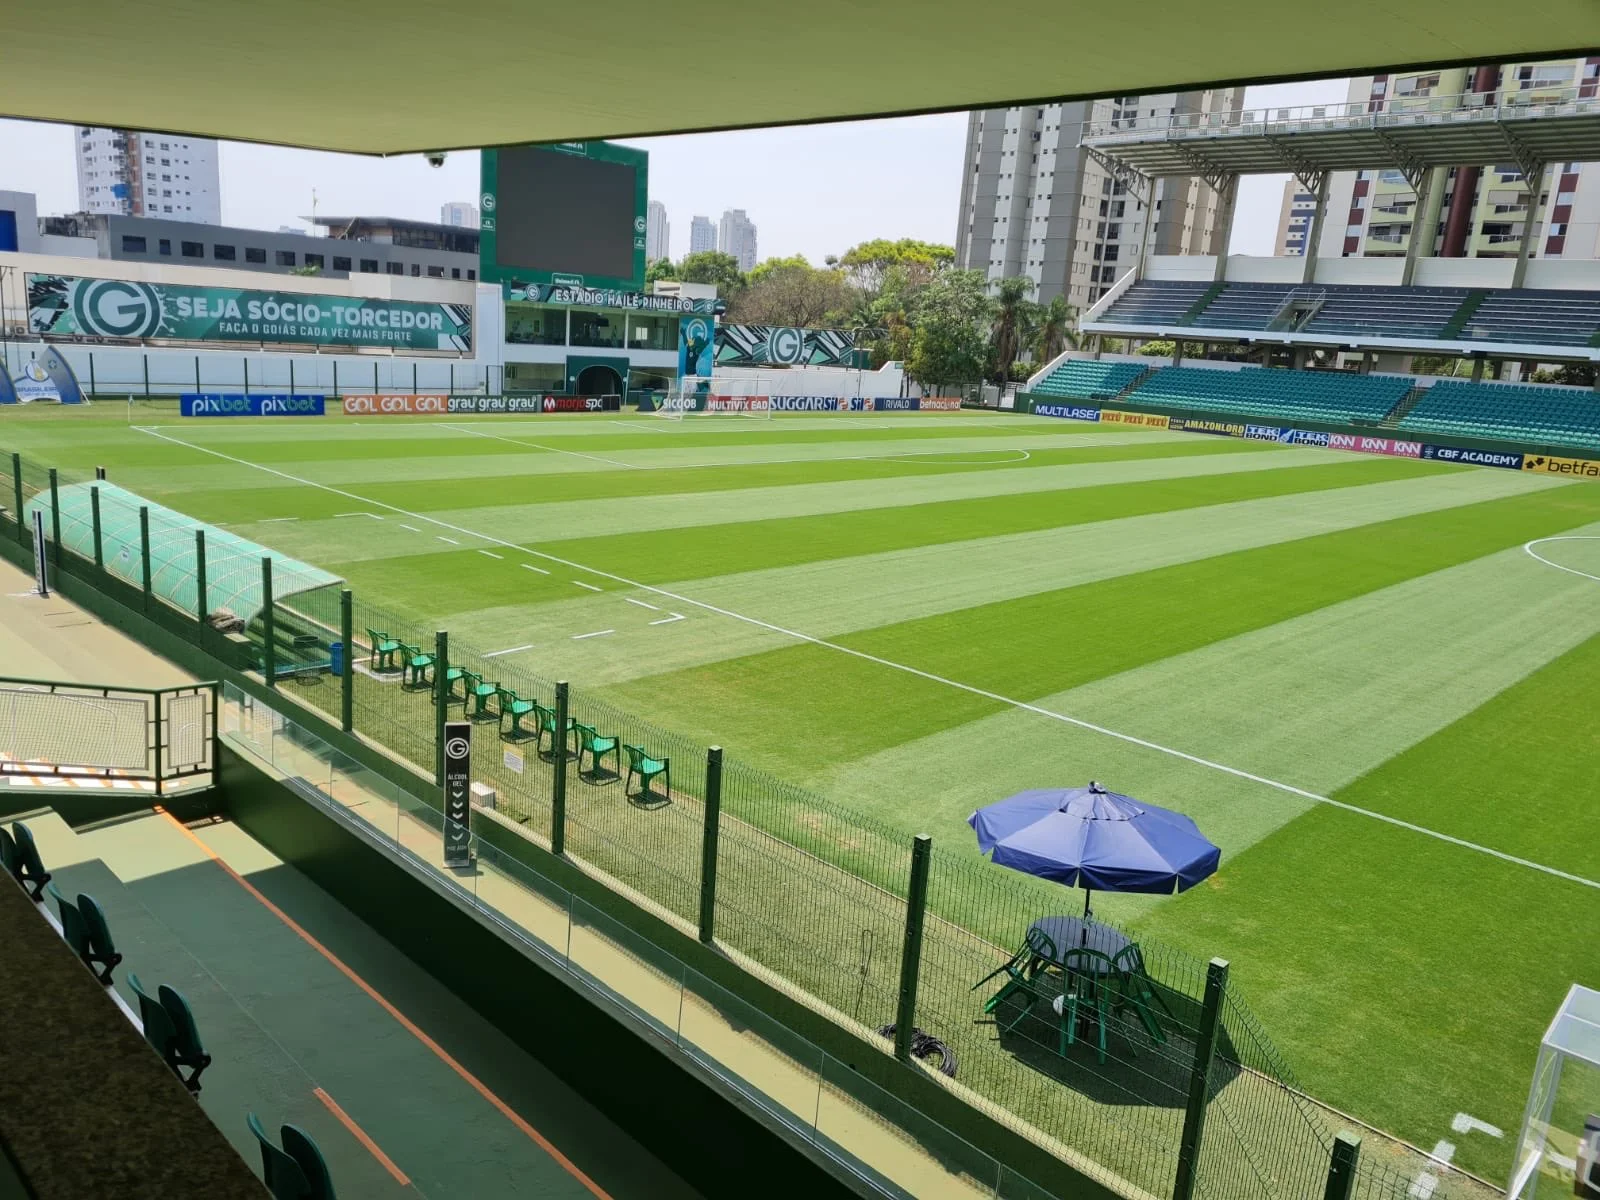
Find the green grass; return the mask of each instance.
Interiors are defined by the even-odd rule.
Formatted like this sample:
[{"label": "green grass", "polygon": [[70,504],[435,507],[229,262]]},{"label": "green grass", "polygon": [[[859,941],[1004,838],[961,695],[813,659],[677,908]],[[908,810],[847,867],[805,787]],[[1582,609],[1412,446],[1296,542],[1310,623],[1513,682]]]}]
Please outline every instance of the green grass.
[{"label": "green grass", "polygon": [[[832,859],[880,886],[902,885],[907,833],[933,828],[943,856],[973,871],[941,879],[935,909],[996,941],[1015,941],[1031,910],[1076,908],[1076,898],[977,864],[961,821],[972,806],[1022,788],[1095,777],[1192,814],[1225,851],[1221,873],[1181,898],[1102,897],[1096,910],[1135,923],[1149,944],[1231,959],[1239,989],[1313,1095],[1426,1148],[1448,1136],[1467,1167],[1503,1179],[1509,1143],[1448,1130],[1458,1110],[1514,1129],[1539,1033],[1569,981],[1600,984],[1600,890],[1169,754],[1178,749],[1591,880],[1600,878],[1592,784],[1600,769],[1590,696],[1600,659],[1594,583],[1541,565],[1518,549],[1530,539],[1600,528],[1600,487],[1432,464],[1115,430],[1025,418],[817,418],[641,428],[590,418],[449,422],[513,440],[471,437],[424,422],[189,422],[162,432],[349,493],[337,495],[99,419],[21,414],[0,425],[0,444],[81,468],[103,463],[165,504],[236,528],[347,576],[361,601],[396,610],[411,630],[454,629],[458,642],[515,649],[491,667],[536,694],[570,677],[593,713],[692,762],[710,741],[823,796],[780,800],[755,783],[728,802],[742,824],[727,876],[730,941],[848,1011],[861,928],[892,945],[896,921],[881,892],[824,865]],[[1156,1171],[1140,1154],[1171,1136],[1169,1110],[1084,1106],[1069,1079],[975,1027],[968,985],[993,951],[942,921],[925,975],[927,1016],[961,1046],[963,1080],[1120,1168]],[[671,908],[690,909],[699,849],[693,795],[661,814],[641,814],[601,787],[573,796],[578,851]],[[413,758],[428,758],[427,700],[363,678],[357,692],[360,726]],[[536,550],[1048,710],[1041,713],[538,557]],[[537,783],[504,775],[487,728],[480,758],[532,823],[549,820]],[[1235,1116],[1266,1131],[1299,1118],[1256,1110],[1234,1090]],[[881,1006],[894,994],[892,952],[868,981]],[[1153,743],[1145,746],[1054,719],[1062,712]],[[495,541],[420,523],[379,505],[432,516]],[[1030,455],[983,463],[973,444]],[[378,510],[384,523],[337,514]],[[327,706],[337,688],[304,693]]]}]

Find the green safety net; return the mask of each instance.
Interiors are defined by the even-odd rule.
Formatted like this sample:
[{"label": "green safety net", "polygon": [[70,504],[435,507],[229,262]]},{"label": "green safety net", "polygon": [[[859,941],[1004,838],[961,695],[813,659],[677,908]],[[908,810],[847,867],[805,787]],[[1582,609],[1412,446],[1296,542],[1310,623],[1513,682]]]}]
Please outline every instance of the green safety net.
[{"label": "green safety net", "polygon": [[[291,597],[341,586],[343,581],[333,574],[140,497],[134,493],[108,482],[81,482],[59,487],[61,546],[92,562],[94,557],[93,491],[98,490],[102,548],[105,570],[142,590],[144,565],[139,510],[148,509],[152,595],[191,615],[197,607],[197,530],[205,530],[207,616],[225,609],[250,624],[263,610],[262,558],[271,558],[274,600],[280,604]],[[28,522],[35,508],[43,513],[46,536],[53,536],[50,493],[44,490],[27,502]]]}]

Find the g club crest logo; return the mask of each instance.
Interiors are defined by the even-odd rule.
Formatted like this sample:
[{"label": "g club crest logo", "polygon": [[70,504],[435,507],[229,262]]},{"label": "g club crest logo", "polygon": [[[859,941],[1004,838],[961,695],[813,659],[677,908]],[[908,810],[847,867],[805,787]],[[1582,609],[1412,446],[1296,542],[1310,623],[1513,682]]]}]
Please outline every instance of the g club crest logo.
[{"label": "g club crest logo", "polygon": [[801,330],[794,328],[779,328],[774,330],[769,337],[767,350],[769,359],[773,364],[794,365],[803,361],[805,340]]},{"label": "g club crest logo", "polygon": [[446,752],[451,758],[462,759],[469,753],[470,747],[469,740],[458,737],[448,740],[446,747]]},{"label": "g club crest logo", "polygon": [[483,212],[493,212],[496,206],[496,198],[494,193],[485,191],[480,198],[480,207]]},{"label": "g club crest logo", "polygon": [[116,338],[143,338],[155,336],[160,330],[163,315],[160,295],[151,286],[120,280],[84,281],[74,290],[72,312],[79,329],[86,334]]},{"label": "g club crest logo", "polygon": [[635,217],[634,226],[636,233],[644,233],[646,230],[646,218],[642,216]]}]

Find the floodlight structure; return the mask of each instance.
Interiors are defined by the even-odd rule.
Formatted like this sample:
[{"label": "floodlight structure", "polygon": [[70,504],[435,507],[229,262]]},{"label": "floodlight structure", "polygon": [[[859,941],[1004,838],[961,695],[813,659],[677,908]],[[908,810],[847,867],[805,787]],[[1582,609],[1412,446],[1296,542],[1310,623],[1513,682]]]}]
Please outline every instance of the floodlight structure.
[{"label": "floodlight structure", "polygon": [[1600,1198],[1600,992],[1574,983],[1541,1041],[1507,1195],[1509,1200],[1530,1200],[1559,1194]]}]

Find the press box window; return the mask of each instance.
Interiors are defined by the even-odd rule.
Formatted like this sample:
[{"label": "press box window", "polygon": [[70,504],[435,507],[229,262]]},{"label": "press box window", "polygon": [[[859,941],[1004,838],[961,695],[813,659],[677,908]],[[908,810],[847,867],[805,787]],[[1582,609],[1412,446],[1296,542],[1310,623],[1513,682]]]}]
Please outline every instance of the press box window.
[{"label": "press box window", "polygon": [[182,257],[199,259],[204,257],[204,244],[197,242],[183,241],[180,248]]},{"label": "press box window", "polygon": [[333,261],[333,269],[337,271],[342,271],[349,272],[352,268],[352,260],[348,257],[338,256],[334,256]]},{"label": "press box window", "polygon": [[235,246],[230,245],[217,244],[213,246],[213,256],[215,260],[224,261],[236,261],[237,251]]},{"label": "press box window", "polygon": [[122,253],[147,253],[147,240],[144,236],[123,235],[121,239]]},{"label": "press box window", "polygon": [[245,261],[249,263],[265,264],[266,260],[266,253],[264,248],[250,247],[246,247],[245,252]]},{"label": "press box window", "polygon": [[378,260],[366,259],[360,260],[360,271],[363,273],[378,273]]},{"label": "press box window", "polygon": [[323,255],[308,253],[304,255],[304,265],[318,269],[323,269],[325,263]]},{"label": "press box window", "polygon": [[295,267],[297,259],[296,252],[280,250],[275,252],[275,262],[279,266]]}]

